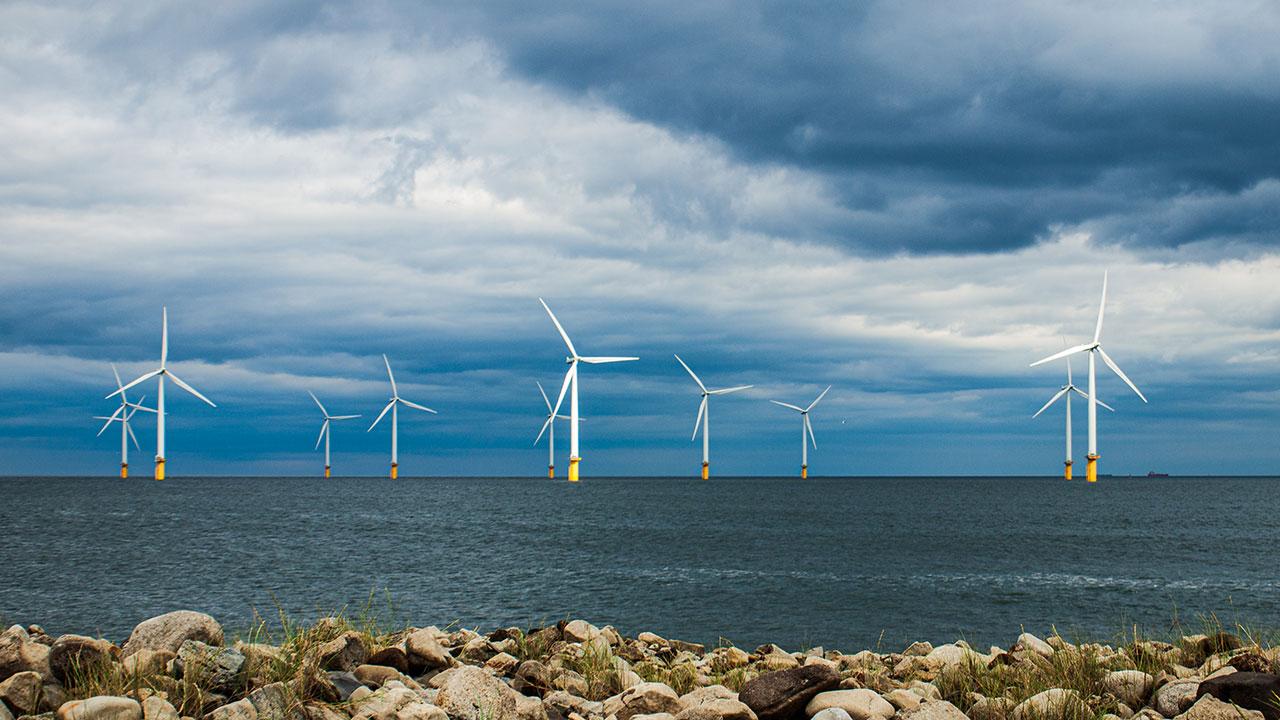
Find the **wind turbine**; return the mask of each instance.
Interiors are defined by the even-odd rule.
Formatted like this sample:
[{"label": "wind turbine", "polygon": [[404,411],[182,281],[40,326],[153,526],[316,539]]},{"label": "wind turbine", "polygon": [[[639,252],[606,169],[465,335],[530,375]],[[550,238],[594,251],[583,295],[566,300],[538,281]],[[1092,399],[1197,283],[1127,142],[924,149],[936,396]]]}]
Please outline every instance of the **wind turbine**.
[{"label": "wind turbine", "polygon": [[751,388],[753,385],[738,386],[722,389],[708,390],[700,379],[678,355],[673,355],[693,379],[700,389],[701,393],[701,400],[691,441],[697,437],[700,425],[703,437],[703,452],[701,474],[703,480],[709,479],[709,397],[713,395],[724,395]]},{"label": "wind turbine", "polygon": [[392,395],[388,403],[381,412],[367,431],[371,431],[390,410],[391,414],[391,456],[390,479],[397,479],[398,475],[398,405],[402,404],[408,407],[434,414],[438,414],[435,410],[414,403],[399,397],[397,387],[386,354],[383,355],[392,390]]},{"label": "wind turbine", "polygon": [[805,408],[774,400],[769,401],[775,404],[792,409],[800,413],[802,418],[802,460],[801,479],[807,478],[807,456],[808,446],[806,442],[806,435],[816,451],[816,442],[809,417],[809,412],[823,399],[832,386],[828,386],[817,398]]},{"label": "wind turbine", "polygon": [[330,458],[330,446],[331,422],[357,418],[362,415],[350,415],[332,416],[328,415],[327,411],[315,395],[308,390],[308,393],[313,399],[321,411],[324,419],[320,433],[315,447],[318,449],[321,440],[323,440],[325,445],[325,460],[324,477],[329,478],[331,473]]},{"label": "wind turbine", "polygon": [[1105,364],[1146,403],[1147,399],[1102,348],[1100,338],[1103,325],[1108,279],[1108,273],[1104,271],[1104,278],[1100,306],[1094,336],[1091,342],[1072,347],[1033,363],[1032,367],[1083,352],[1089,353],[1088,410],[1088,430],[1089,448],[1087,458],[1087,481],[1092,483],[1097,481],[1097,473],[1096,462],[1100,456],[1097,451],[1096,410],[1098,403],[1096,389],[1096,356],[1100,356]]},{"label": "wind turbine", "polygon": [[569,416],[556,414],[540,382],[535,381],[546,405],[548,413],[545,422],[533,444],[536,445],[544,434],[548,434],[549,461],[548,470],[548,479],[554,479],[554,419],[570,420]]},{"label": "wind turbine", "polygon": [[158,369],[146,373],[107,396],[107,398],[123,394],[126,390],[153,377],[158,378],[157,404],[156,410],[157,418],[157,441],[154,479],[165,480],[165,420],[166,416],[165,405],[165,377],[169,378],[179,387],[216,409],[216,405],[169,370],[167,366],[168,345],[167,330],[167,306],[162,311],[162,331],[160,365]]},{"label": "wind turbine", "polygon": [[[1066,453],[1064,477],[1067,481],[1072,479],[1073,452],[1072,443],[1072,428],[1071,393],[1073,392],[1088,400],[1090,396],[1082,391],[1073,384],[1070,358],[1067,362],[1067,383],[1043,406],[1033,415],[1033,419],[1041,414],[1061,398],[1065,398],[1066,435]],[[1099,400],[1098,404],[1114,413],[1114,409]]]},{"label": "wind turbine", "polygon": [[144,395],[137,403],[130,403],[122,391],[123,387],[117,368],[112,363],[112,368],[118,388],[121,393],[121,404],[110,417],[95,416],[95,419],[104,420],[104,424],[97,435],[101,436],[112,422],[121,422],[121,464],[120,477],[126,480],[128,476],[128,440],[132,440],[135,447],[141,449],[129,423],[136,412],[141,411],[155,413],[155,409],[144,407],[141,403],[146,400]]},{"label": "wind turbine", "polygon": [[579,402],[578,363],[601,364],[638,360],[638,357],[595,356],[591,357],[578,355],[568,335],[544,300],[538,299],[548,314],[569,350],[570,355],[566,359],[568,367],[557,402],[552,410],[553,415],[557,414],[567,391],[572,388],[570,395],[570,435],[569,482],[579,482],[579,464],[581,459],[579,453]]}]

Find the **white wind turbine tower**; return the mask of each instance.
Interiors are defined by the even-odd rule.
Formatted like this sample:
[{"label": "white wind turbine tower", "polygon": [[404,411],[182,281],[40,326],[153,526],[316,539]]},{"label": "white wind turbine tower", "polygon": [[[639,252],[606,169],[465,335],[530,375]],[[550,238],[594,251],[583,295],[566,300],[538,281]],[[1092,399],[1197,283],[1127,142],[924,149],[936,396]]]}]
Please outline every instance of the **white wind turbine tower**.
[{"label": "white wind turbine tower", "polygon": [[139,411],[155,413],[155,409],[144,407],[141,403],[146,400],[144,395],[137,403],[130,403],[123,392],[123,386],[117,368],[112,363],[112,368],[118,389],[121,393],[121,404],[110,417],[95,416],[95,419],[104,420],[104,424],[97,435],[101,436],[112,422],[121,422],[121,465],[120,476],[123,480],[128,478],[128,443],[130,439],[140,451],[140,446],[133,432],[130,422],[134,414]]},{"label": "white wind turbine tower", "polygon": [[570,452],[568,481],[578,483],[580,458],[579,451],[579,402],[578,369],[579,363],[600,364],[639,360],[638,357],[595,356],[590,357],[578,355],[568,335],[544,300],[538,299],[550,317],[566,345],[570,354],[565,360],[569,367],[566,373],[558,399],[552,411],[552,415],[557,414],[567,392],[571,387],[570,398]]},{"label": "white wind turbine tower", "polygon": [[157,416],[157,442],[154,479],[165,480],[165,421],[166,417],[165,402],[165,381],[166,377],[172,380],[177,386],[198,398],[213,408],[217,406],[174,374],[167,367],[168,344],[167,331],[167,307],[162,309],[162,331],[160,367],[139,377],[106,397],[110,398],[118,394],[122,395],[128,389],[153,377],[158,378],[157,402],[156,412]]},{"label": "white wind turbine tower", "polygon": [[325,456],[324,477],[328,478],[331,476],[330,449],[331,422],[357,418],[362,416],[358,414],[351,415],[330,416],[325,408],[314,394],[308,390],[308,393],[321,411],[324,418],[321,430],[315,446],[317,450],[322,439],[325,445]]},{"label": "white wind turbine tower", "polygon": [[[1033,415],[1033,419],[1041,414],[1061,398],[1065,398],[1065,417],[1066,426],[1065,430],[1066,448],[1064,476],[1066,480],[1072,480],[1073,451],[1072,430],[1071,395],[1072,391],[1087,400],[1091,397],[1073,384],[1070,358],[1067,362],[1067,383],[1043,406]],[[1099,400],[1098,404],[1114,413],[1114,409]]]},{"label": "white wind turbine tower", "polygon": [[388,403],[381,412],[367,431],[371,431],[390,410],[392,414],[391,419],[391,456],[390,479],[397,479],[398,475],[398,405],[402,404],[408,407],[434,414],[438,414],[435,410],[414,403],[399,397],[397,387],[386,355],[383,356],[391,385],[392,395]]},{"label": "white wind turbine tower", "polygon": [[570,420],[569,416],[556,414],[555,410],[551,404],[540,382],[535,381],[546,405],[548,413],[545,422],[533,444],[536,445],[544,434],[548,434],[549,461],[548,470],[548,479],[554,479],[554,423],[554,419]]},{"label": "white wind turbine tower", "polygon": [[700,379],[678,355],[673,355],[693,379],[701,391],[701,400],[693,434],[690,440],[696,439],[700,425],[703,438],[703,452],[701,474],[703,480],[709,479],[709,397],[713,395],[724,395],[751,388],[753,385],[738,386],[722,389],[708,390]]},{"label": "white wind turbine tower", "polygon": [[1146,398],[1103,349],[1100,342],[1106,301],[1108,274],[1104,271],[1104,280],[1098,317],[1092,342],[1072,347],[1033,363],[1032,367],[1083,352],[1089,353],[1088,410],[1088,430],[1089,448],[1087,458],[1087,480],[1092,483],[1097,481],[1096,461],[1100,457],[1097,451],[1096,417],[1097,413],[1096,372],[1096,356],[1100,356],[1105,364],[1146,403]]},{"label": "white wind turbine tower", "polygon": [[811,442],[816,451],[816,442],[809,417],[809,413],[823,398],[832,387],[828,386],[817,398],[805,408],[771,399],[772,403],[795,410],[801,414],[802,420],[802,460],[801,479],[807,478],[807,458],[808,444],[805,439]]}]

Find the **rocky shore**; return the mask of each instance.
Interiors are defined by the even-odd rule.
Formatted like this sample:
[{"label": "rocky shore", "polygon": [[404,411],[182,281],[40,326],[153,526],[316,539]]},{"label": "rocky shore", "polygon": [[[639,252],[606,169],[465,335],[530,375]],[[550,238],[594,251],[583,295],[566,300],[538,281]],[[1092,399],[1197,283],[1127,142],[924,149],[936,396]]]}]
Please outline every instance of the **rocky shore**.
[{"label": "rocky shore", "polygon": [[974,649],[963,642],[935,646],[919,641],[900,651],[843,653],[818,647],[792,653],[771,644],[748,650],[727,645],[711,648],[643,632],[632,638],[578,619],[536,629],[504,628],[485,634],[470,630],[409,627],[391,632],[342,617],[325,618],[305,628],[285,621],[274,634],[261,629],[232,641],[213,617],[193,611],[177,611],[141,622],[122,644],[81,635],[48,636],[40,627],[14,625],[0,634],[0,720],[603,720],[1015,720],[1082,719],[1280,720],[1280,649],[1260,646],[1225,632],[1182,637],[1174,643],[1137,639],[1121,644],[1073,644],[1057,636],[1019,635],[1009,648]]}]

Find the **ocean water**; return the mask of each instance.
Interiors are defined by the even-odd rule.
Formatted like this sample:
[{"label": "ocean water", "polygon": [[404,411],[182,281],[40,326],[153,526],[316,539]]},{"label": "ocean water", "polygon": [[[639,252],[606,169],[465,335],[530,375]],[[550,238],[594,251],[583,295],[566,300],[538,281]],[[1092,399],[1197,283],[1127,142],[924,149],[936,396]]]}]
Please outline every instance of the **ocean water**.
[{"label": "ocean water", "polygon": [[280,609],[301,620],[344,607],[356,612],[373,598],[375,612],[388,623],[493,628],[579,617],[631,633],[648,630],[670,637],[712,643],[723,637],[745,647],[773,641],[791,649],[820,645],[852,651],[872,646],[894,651],[917,639],[1008,645],[1021,629],[1106,639],[1136,623],[1148,631],[1199,630],[1201,614],[1214,613],[1224,622],[1279,628],[1280,478],[1103,478],[1097,485],[1046,478],[783,478],[588,478],[579,484],[531,478],[332,478],[173,478],[169,479],[0,478],[0,621],[41,624],[50,632],[98,633],[120,642],[140,619],[182,607],[210,612],[230,629],[248,628],[256,612],[273,618]]}]

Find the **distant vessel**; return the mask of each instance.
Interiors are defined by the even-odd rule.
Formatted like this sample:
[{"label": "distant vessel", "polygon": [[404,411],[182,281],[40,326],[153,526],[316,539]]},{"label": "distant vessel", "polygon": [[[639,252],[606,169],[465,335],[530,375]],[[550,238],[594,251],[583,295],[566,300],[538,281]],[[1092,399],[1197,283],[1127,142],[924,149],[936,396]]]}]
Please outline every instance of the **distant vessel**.
[{"label": "distant vessel", "polygon": [[1168,473],[1161,473],[1153,471],[1149,471],[1147,474],[1147,478],[1166,478],[1170,477]]}]

